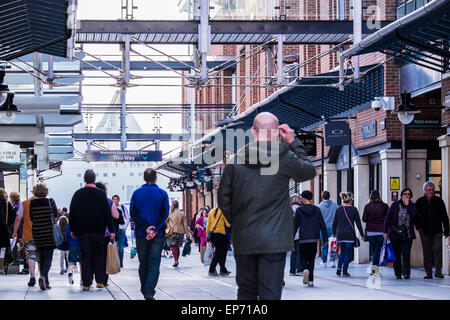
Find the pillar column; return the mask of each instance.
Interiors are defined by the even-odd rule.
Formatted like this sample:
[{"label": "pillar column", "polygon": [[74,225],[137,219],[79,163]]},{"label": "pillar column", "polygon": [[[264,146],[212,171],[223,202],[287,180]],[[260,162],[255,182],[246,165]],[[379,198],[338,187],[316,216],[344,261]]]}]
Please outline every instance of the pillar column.
[{"label": "pillar column", "polygon": [[320,176],[318,175],[316,175],[314,179],[314,184],[313,197],[314,204],[317,205],[321,202],[319,200],[320,198],[320,194],[319,196],[320,190]]},{"label": "pillar column", "polygon": [[[364,207],[367,203],[369,198],[369,164],[368,157],[364,156],[360,156],[358,157],[353,157],[352,162],[354,170],[354,205],[358,210],[362,221],[362,218]],[[355,248],[355,262],[360,263],[369,263],[369,243],[367,242],[361,241],[361,244],[359,248]],[[365,226],[365,223],[362,223],[364,230]],[[359,232],[356,227],[357,236]]]},{"label": "pillar column", "polygon": [[[381,150],[380,155],[382,166],[381,170],[382,172],[382,200],[390,206],[392,202],[391,191],[397,191],[399,194],[401,190],[391,190],[390,187],[390,177],[398,177],[401,183],[403,178],[402,165],[402,161],[401,156],[402,154],[400,149],[388,149],[386,150]],[[400,186],[401,189],[404,186]]]},{"label": "pillar column", "polygon": [[325,190],[330,192],[330,199],[335,202],[337,202],[337,175],[336,164],[334,163],[326,163],[328,164],[324,164],[324,192]]},{"label": "pillar column", "polygon": [[[407,151],[407,187],[411,188],[413,195],[413,201],[415,201],[424,194],[423,189],[423,184],[426,178],[426,169],[427,149],[414,149]],[[417,241],[413,241],[411,252],[411,267],[419,268],[423,267],[423,256],[422,245],[420,240],[420,236],[417,230],[415,228],[416,240]]]},{"label": "pillar column", "polygon": [[[442,154],[442,159],[441,157],[442,165],[442,181],[441,196],[445,204],[448,215],[450,208],[450,191],[449,186],[450,154],[450,135],[445,135],[438,138]],[[443,261],[443,266],[442,270],[443,274],[450,275],[449,251],[449,247],[446,243],[446,239],[444,237],[443,242],[443,255],[442,253]]]}]

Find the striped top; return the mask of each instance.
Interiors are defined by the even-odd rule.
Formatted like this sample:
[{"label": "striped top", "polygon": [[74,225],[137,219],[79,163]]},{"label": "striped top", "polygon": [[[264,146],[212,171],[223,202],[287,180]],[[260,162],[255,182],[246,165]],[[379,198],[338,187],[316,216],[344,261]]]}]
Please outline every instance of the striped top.
[{"label": "striped top", "polygon": [[37,248],[43,247],[52,248],[56,248],[53,238],[53,232],[51,214],[53,214],[54,219],[57,219],[58,214],[56,205],[54,199],[41,198],[33,199],[30,203],[30,219],[32,223],[32,233],[35,244]]}]

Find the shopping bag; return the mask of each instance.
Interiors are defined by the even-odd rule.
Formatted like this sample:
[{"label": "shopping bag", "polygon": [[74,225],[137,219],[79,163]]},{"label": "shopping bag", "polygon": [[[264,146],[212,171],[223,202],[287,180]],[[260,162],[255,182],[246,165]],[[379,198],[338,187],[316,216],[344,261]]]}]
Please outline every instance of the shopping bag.
[{"label": "shopping bag", "polygon": [[117,244],[116,242],[112,243],[108,243],[107,250],[106,270],[106,274],[115,274],[119,272],[120,272],[120,262]]},{"label": "shopping bag", "polygon": [[385,267],[392,265],[396,260],[395,254],[394,253],[393,246],[389,239],[385,239],[380,253],[380,266],[387,266]]},{"label": "shopping bag", "polygon": [[191,239],[187,239],[185,244],[183,248],[182,255],[184,257],[191,254],[191,245],[192,241]]},{"label": "shopping bag", "polygon": [[214,249],[210,243],[208,243],[206,249],[204,259],[204,266],[210,265],[214,254]]},{"label": "shopping bag", "polygon": [[338,257],[338,245],[336,237],[329,237],[328,241],[329,245],[329,251],[328,249],[330,256],[330,260],[336,260]]}]

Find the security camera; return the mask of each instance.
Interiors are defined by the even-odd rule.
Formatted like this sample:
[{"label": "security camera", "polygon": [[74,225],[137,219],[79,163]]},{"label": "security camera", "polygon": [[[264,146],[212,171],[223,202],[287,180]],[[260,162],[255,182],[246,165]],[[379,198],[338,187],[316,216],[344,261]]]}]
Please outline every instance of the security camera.
[{"label": "security camera", "polygon": [[374,101],[373,100],[371,104],[372,110],[373,108],[376,112],[377,111],[381,110],[382,106],[382,102],[379,100],[375,100]]}]

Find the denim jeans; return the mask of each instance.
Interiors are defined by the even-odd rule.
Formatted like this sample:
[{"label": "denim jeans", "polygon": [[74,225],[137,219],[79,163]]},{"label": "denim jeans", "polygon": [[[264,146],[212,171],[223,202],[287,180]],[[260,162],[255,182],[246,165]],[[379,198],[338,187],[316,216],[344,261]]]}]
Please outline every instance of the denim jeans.
[{"label": "denim jeans", "polygon": [[[328,250],[328,238],[327,239],[323,239],[323,237],[322,232],[320,233],[322,246],[321,247],[321,254],[322,262],[327,262]],[[327,227],[327,234],[329,238],[332,234],[332,227]],[[327,242],[327,244],[325,247],[324,242]],[[332,261],[334,261],[334,259],[329,259]]]},{"label": "denim jeans", "polygon": [[119,256],[120,261],[120,265],[123,266],[123,258],[124,252],[125,236],[126,238],[125,231],[120,229],[117,232],[117,241]]},{"label": "denim jeans", "polygon": [[372,265],[377,266],[379,266],[379,261],[381,249],[383,245],[384,239],[383,235],[377,235],[373,236],[368,236],[369,246],[370,244],[370,249],[372,253]]},{"label": "denim jeans", "polygon": [[236,281],[238,288],[237,299],[240,300],[281,300],[283,284],[284,270],[286,262],[286,253],[274,253],[272,254],[235,255],[236,267]]},{"label": "denim jeans", "polygon": [[42,247],[38,247],[37,250],[39,265],[40,269],[40,273],[45,279],[48,284],[48,274],[50,270],[52,263],[53,253],[54,249],[52,248]]},{"label": "denim jeans", "polygon": [[338,262],[338,269],[342,269],[343,273],[347,273],[349,264],[351,259],[354,245],[354,243],[340,242],[339,241],[339,245],[341,249]]},{"label": "denim jeans", "polygon": [[146,297],[153,297],[155,293],[155,289],[158,282],[160,272],[161,254],[163,249],[164,243],[164,237],[156,237],[151,240],[146,240],[146,236],[137,236],[136,241],[139,263],[139,275],[141,286],[141,293]]},{"label": "denim jeans", "polygon": [[299,240],[294,240],[294,251],[291,252],[290,259],[290,271],[288,271],[292,274],[298,272],[302,272],[303,270],[303,268],[301,264]]}]

